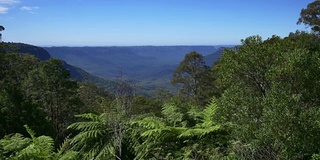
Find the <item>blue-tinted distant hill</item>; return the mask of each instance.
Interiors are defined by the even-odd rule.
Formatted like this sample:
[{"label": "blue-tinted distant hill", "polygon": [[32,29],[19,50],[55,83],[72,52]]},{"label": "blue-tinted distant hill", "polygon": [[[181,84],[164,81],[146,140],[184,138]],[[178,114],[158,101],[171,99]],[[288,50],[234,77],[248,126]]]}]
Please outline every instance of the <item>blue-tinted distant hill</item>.
[{"label": "blue-tinted distant hill", "polygon": [[42,61],[47,60],[51,58],[50,54],[44,49],[43,48],[31,45],[22,43],[6,43],[8,46],[8,50],[10,50],[14,52],[29,54],[33,55],[37,58]]},{"label": "blue-tinted distant hill", "polygon": [[204,56],[204,58],[206,65],[211,66],[213,66],[215,62],[219,59],[224,51],[224,50],[229,48],[230,49],[234,48],[236,46],[228,46],[226,47],[221,47],[217,49],[214,53]]},{"label": "blue-tinted distant hill", "polygon": [[[78,67],[73,66],[63,61],[64,63],[64,67],[71,72],[70,73],[71,78],[75,79],[80,81],[85,80],[89,81],[98,85],[102,85],[108,88],[109,89],[113,89],[117,82],[95,76],[89,73]],[[51,58],[51,55],[44,49],[43,48],[27,44],[21,43],[5,43],[8,45],[8,49],[13,51],[14,52],[24,54],[28,54],[33,55],[40,60],[43,61],[47,60]]]},{"label": "blue-tinted distant hill", "polygon": [[214,53],[217,49],[213,46],[129,46],[125,47],[44,47],[52,56],[63,60],[70,64],[83,69],[94,75],[105,78],[116,79],[120,74],[120,72],[124,73],[126,78],[137,82],[137,84],[147,90],[152,90],[158,88],[170,88],[170,81],[172,77],[172,74],[176,68],[183,59],[185,55],[193,51],[200,53],[205,56]]},{"label": "blue-tinted distant hill", "polygon": [[185,55],[186,54],[193,51],[197,51],[205,56],[215,52],[216,48],[213,46],[135,46],[131,47],[46,47],[45,49],[54,57],[64,60],[70,64],[81,68],[91,73],[99,76],[108,78],[112,78],[116,77],[121,69],[129,76],[139,75],[147,72],[153,69],[159,70],[159,69],[176,66],[181,61],[182,61]]}]

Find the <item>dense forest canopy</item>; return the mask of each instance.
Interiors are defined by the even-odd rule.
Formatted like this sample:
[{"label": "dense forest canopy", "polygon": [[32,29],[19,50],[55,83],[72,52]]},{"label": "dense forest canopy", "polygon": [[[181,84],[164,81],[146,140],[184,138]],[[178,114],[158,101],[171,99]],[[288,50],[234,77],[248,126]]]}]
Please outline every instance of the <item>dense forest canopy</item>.
[{"label": "dense forest canopy", "polygon": [[302,10],[298,23],[303,23],[311,27],[312,32],[302,31],[295,31],[282,38],[274,35],[264,41],[259,35],[244,38],[239,46],[224,50],[219,60],[211,67],[207,66],[200,53],[192,52],[187,54],[173,73],[172,84],[180,91],[175,94],[163,89],[157,89],[153,98],[137,95],[134,86],[121,79],[113,93],[86,81],[76,81],[70,77],[70,72],[64,68],[63,62],[54,58],[41,61],[33,56],[26,54],[17,54],[9,43],[0,43],[0,159],[137,159],[194,159],[198,160],[221,159],[320,159],[320,67],[319,12],[320,6],[317,0]]}]

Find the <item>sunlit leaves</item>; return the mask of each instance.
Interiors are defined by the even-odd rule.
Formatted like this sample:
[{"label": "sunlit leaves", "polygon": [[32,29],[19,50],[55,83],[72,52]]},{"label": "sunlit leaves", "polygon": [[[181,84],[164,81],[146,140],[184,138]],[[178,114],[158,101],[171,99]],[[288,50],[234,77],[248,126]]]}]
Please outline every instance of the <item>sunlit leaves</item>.
[{"label": "sunlit leaves", "polygon": [[[144,118],[140,120],[134,121],[131,124],[133,128],[134,137],[141,139],[134,143],[135,151],[137,155],[136,159],[147,159],[164,157],[178,159],[185,159],[192,158],[192,156],[197,155],[200,157],[208,157],[209,148],[213,149],[218,146],[213,137],[223,137],[225,133],[221,134],[225,129],[221,126],[216,124],[213,117],[215,113],[217,106],[213,99],[208,106],[197,114],[193,114],[194,109],[190,108],[193,111],[189,112],[180,112],[177,104],[171,103],[164,105],[162,112],[165,118],[155,117],[153,116]],[[188,119],[182,118],[191,116],[196,123],[190,126]],[[197,150],[200,152],[193,152],[193,150]]]}]

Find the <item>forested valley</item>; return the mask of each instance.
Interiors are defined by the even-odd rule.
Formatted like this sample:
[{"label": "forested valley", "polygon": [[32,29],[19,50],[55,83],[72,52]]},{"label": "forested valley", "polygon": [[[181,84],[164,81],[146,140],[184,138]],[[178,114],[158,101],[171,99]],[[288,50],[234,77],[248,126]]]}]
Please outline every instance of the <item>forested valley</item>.
[{"label": "forested valley", "polygon": [[164,89],[156,89],[151,98],[136,94],[134,86],[121,78],[113,92],[89,82],[72,79],[69,72],[62,61],[54,58],[39,60],[34,55],[16,53],[16,48],[9,43],[0,42],[0,159],[15,160],[25,160],[34,159],[38,160],[107,159],[127,160],[132,159],[192,159],[196,160],[235,159],[320,159],[320,21],[320,1],[316,0],[301,10],[299,22],[310,27],[311,31],[297,31],[289,33],[285,38],[274,35],[264,41],[260,36],[251,36],[241,40],[242,44],[233,48],[225,49],[220,58],[212,67],[206,65],[201,54],[196,52],[187,53],[174,72],[171,81],[172,85],[180,90],[176,94]]}]

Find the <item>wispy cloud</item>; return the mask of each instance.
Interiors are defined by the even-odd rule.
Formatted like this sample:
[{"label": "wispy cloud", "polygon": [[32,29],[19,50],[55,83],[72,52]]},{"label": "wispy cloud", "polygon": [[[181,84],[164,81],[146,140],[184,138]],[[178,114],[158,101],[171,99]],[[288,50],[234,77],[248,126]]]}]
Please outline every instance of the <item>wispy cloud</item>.
[{"label": "wispy cloud", "polygon": [[27,11],[33,14],[35,14],[35,10],[38,10],[40,8],[36,6],[29,7],[31,6],[22,6],[20,9],[24,11]]},{"label": "wispy cloud", "polygon": [[30,11],[35,10],[40,8],[38,7],[32,7],[24,6],[20,8],[21,10]]},{"label": "wispy cloud", "polygon": [[4,4],[9,5],[13,4],[20,3],[20,0],[0,0],[0,4]]},{"label": "wispy cloud", "polygon": [[14,5],[15,4],[20,3],[20,0],[0,0],[0,14],[4,14],[8,13],[8,12],[10,8],[10,6]]},{"label": "wispy cloud", "polygon": [[8,12],[9,8],[2,6],[0,6],[0,14],[6,14]]}]

